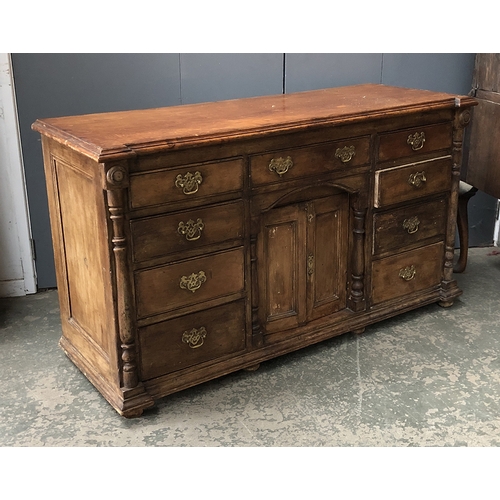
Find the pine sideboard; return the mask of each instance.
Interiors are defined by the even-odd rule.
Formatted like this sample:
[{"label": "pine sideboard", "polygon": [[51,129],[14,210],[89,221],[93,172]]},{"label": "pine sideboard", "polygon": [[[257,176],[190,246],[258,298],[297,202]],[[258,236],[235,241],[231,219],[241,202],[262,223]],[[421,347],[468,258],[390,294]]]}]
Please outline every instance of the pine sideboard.
[{"label": "pine sideboard", "polygon": [[32,127],[41,134],[62,322],[61,348],[123,417],[139,416],[159,398],[238,370],[256,369],[261,362],[347,332],[362,333],[367,325],[430,303],[450,306],[461,292],[452,276],[458,190],[463,137],[475,101],[472,97],[371,84],[209,103],[36,120]]}]

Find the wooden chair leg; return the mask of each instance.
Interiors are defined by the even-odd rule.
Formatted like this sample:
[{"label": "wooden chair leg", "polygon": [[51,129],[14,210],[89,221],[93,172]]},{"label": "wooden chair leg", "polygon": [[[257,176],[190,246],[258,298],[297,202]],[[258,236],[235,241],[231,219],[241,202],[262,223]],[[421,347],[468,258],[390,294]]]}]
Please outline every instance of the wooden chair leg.
[{"label": "wooden chair leg", "polygon": [[457,221],[459,241],[459,257],[453,269],[455,273],[463,273],[466,267],[468,255],[469,238],[468,217],[468,203],[471,197],[475,195],[477,191],[477,188],[473,188],[463,194],[460,194],[458,200]]}]

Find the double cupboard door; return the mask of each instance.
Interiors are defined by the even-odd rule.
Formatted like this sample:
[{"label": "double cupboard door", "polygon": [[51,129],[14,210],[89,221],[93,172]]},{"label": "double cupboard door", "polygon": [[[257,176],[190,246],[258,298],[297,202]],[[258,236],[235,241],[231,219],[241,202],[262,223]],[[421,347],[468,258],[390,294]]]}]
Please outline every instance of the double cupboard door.
[{"label": "double cupboard door", "polygon": [[260,292],[259,302],[259,321],[264,333],[272,333],[295,328],[315,319],[331,314],[346,307],[349,211],[349,198],[347,193],[340,193],[325,197],[303,201],[273,208],[262,214],[260,233],[258,239],[258,276]]}]

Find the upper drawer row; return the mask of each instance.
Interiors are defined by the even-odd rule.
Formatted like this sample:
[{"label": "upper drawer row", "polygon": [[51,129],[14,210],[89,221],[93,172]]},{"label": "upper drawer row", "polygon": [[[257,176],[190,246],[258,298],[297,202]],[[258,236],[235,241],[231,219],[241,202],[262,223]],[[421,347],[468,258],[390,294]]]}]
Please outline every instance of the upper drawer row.
[{"label": "upper drawer row", "polygon": [[[240,192],[243,188],[244,165],[242,157],[206,163],[193,164],[178,168],[164,169],[132,175],[130,181],[131,205],[134,209],[168,203],[191,200]],[[257,186],[325,173],[336,169],[367,165],[370,158],[370,141],[368,136],[360,138],[320,144],[311,146],[287,149],[272,153],[250,156],[250,173],[252,185]]]},{"label": "upper drawer row", "polygon": [[[130,181],[131,205],[133,209],[241,192],[244,184],[244,161],[241,156],[231,159],[183,166],[133,174]],[[251,184],[256,187],[314,175],[319,175],[347,168],[358,167],[370,164],[370,136],[356,138],[288,149],[250,156],[250,174]],[[378,158],[380,162],[398,159],[450,148],[452,137],[452,123],[443,123],[380,135]]]}]

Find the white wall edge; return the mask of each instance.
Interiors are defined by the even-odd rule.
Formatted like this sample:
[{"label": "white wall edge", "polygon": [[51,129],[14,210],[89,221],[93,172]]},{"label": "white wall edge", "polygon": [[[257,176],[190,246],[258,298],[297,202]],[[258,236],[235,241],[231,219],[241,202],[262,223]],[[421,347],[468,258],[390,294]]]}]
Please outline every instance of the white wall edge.
[{"label": "white wall edge", "polygon": [[[0,121],[0,132],[5,138],[6,150],[1,154],[5,157],[0,158],[0,172],[2,179],[7,181],[12,195],[12,211],[14,215],[14,221],[15,231],[10,232],[12,240],[8,243],[14,248],[16,245],[22,268],[22,276],[15,276],[15,278],[0,282],[0,296],[11,296],[15,293],[23,295],[37,292],[36,271],[31,241],[32,238],[21,145],[15,94],[10,53],[0,53],[0,111],[2,115]],[[20,288],[19,280],[23,283]]]},{"label": "white wall edge", "polygon": [[496,215],[495,225],[494,229],[493,242],[494,246],[500,246],[500,200],[497,200]]}]

